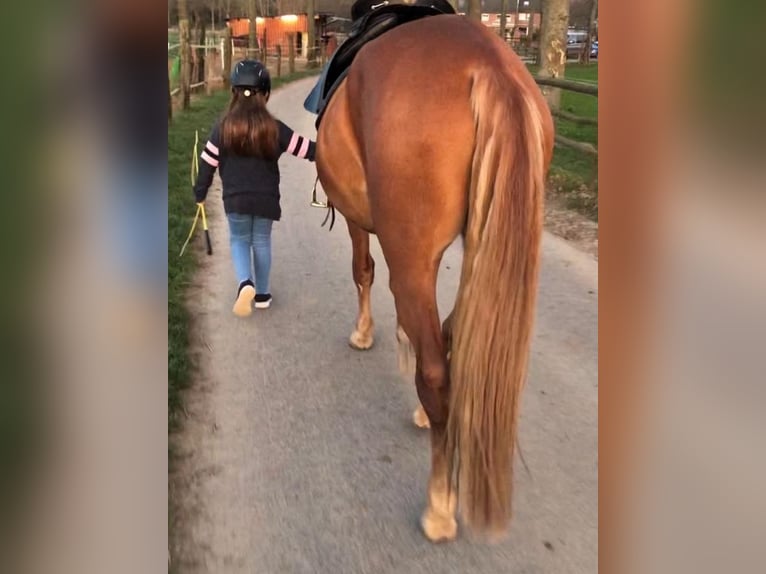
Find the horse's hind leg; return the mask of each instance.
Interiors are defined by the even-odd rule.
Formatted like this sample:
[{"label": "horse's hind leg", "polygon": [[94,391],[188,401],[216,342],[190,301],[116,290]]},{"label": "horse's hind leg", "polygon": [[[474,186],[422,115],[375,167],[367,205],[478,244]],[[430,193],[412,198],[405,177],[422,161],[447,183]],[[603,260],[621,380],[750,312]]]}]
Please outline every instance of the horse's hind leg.
[{"label": "horse's hind leg", "polygon": [[[410,360],[415,361],[414,350],[402,328],[398,326],[397,337],[399,340],[399,352],[400,370],[402,365],[402,361]],[[452,312],[442,324],[442,333],[447,361],[449,364],[452,334]],[[416,426],[420,428],[430,428],[430,422],[423,406],[420,402],[413,414],[413,421]],[[406,340],[405,344],[402,343],[402,338]],[[403,360],[402,355],[408,356]]]},{"label": "horse's hind leg", "polygon": [[[412,381],[412,377],[416,374],[416,356],[414,348],[410,340],[400,322],[398,320],[396,333],[397,343],[397,354],[399,370],[407,382]],[[413,421],[416,426],[420,428],[430,428],[430,423],[422,404],[418,401],[418,405],[413,414]]]},{"label": "horse's hind leg", "polygon": [[369,252],[369,233],[347,220],[348,229],[352,240],[353,252],[353,275],[358,294],[358,315],[355,329],[349,339],[350,346],[359,350],[366,350],[372,347],[374,340],[374,325],[371,313],[371,306],[370,302],[371,288],[374,278],[374,261]]},{"label": "horse's hind leg", "polygon": [[454,539],[457,533],[457,523],[455,519],[456,502],[455,493],[450,488],[446,455],[446,425],[448,412],[449,380],[448,368],[435,297],[436,268],[424,275],[420,266],[401,266],[394,264],[391,268],[391,288],[394,294],[400,325],[408,335],[416,351],[417,359],[415,379],[417,392],[431,426],[432,458],[432,471],[428,488],[428,505],[421,521],[425,535],[434,542]]},{"label": "horse's hind leg", "polygon": [[[414,375],[415,371],[415,352],[409,339],[399,323],[397,330],[397,338],[399,345],[399,367],[405,377]],[[442,325],[442,334],[447,361],[449,363],[452,335],[452,320],[453,310]],[[416,426],[420,428],[430,428],[430,422],[422,404],[420,402],[413,414],[413,421]]]}]

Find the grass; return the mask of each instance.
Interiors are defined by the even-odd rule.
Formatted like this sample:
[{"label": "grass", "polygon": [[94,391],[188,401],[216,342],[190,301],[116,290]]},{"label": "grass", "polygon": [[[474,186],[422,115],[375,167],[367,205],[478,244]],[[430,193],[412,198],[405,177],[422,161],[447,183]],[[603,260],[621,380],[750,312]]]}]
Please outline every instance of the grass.
[{"label": "grass", "polygon": [[[594,220],[598,220],[598,159],[578,151],[560,146],[556,146],[549,176],[550,191],[563,200],[567,206],[580,212]],[[593,96],[562,90],[561,110],[580,116],[598,118],[598,99]],[[564,119],[556,119],[556,133],[574,140],[591,143],[598,148],[598,130],[597,126],[578,125]],[[598,65],[594,63],[589,65],[575,64],[567,64],[565,76],[569,79],[595,83],[598,79]]]},{"label": "grass", "polygon": [[[185,296],[196,267],[196,258],[203,243],[200,224],[195,236],[183,257],[179,257],[180,249],[188,234],[196,210],[191,181],[191,162],[195,136],[195,130],[199,130],[200,148],[204,145],[210,129],[227,105],[229,98],[228,91],[219,91],[211,95],[193,99],[190,110],[175,113],[168,129],[168,384],[168,405],[169,427],[171,431],[178,427],[179,413],[182,409],[181,392],[189,386],[192,367],[189,351],[189,332],[190,318],[185,306]],[[283,84],[315,73],[300,72],[291,76],[272,79],[274,89]]]},{"label": "grass", "polygon": [[195,204],[191,189],[191,164],[195,135],[195,130],[199,130],[203,146],[210,129],[228,101],[228,95],[224,90],[193,102],[191,109],[176,114],[168,128],[168,365],[168,400],[169,428],[175,428],[179,411],[181,407],[180,393],[189,384],[190,366],[188,351],[188,336],[189,318],[183,301],[195,267],[196,252],[191,248],[182,258],[178,254],[188,232],[195,213]]},{"label": "grass", "polygon": [[[567,206],[577,210],[595,220],[598,220],[598,159],[576,150],[557,146],[555,150],[550,175],[551,189],[564,200]],[[562,91],[561,109],[579,116],[598,118],[598,98],[589,95]],[[557,133],[574,140],[591,143],[598,148],[598,126],[579,125],[557,118],[556,125]],[[598,64],[582,65],[571,65],[567,66],[566,75],[568,79],[597,82],[598,77]]]}]

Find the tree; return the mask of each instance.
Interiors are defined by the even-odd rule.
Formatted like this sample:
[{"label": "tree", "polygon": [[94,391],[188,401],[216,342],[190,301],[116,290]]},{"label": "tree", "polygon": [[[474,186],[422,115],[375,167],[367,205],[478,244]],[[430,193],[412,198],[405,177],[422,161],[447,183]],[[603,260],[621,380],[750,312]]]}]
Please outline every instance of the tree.
[{"label": "tree", "polygon": [[230,77],[232,65],[232,33],[231,28],[227,26],[225,30],[224,43],[224,62],[222,72],[224,88],[230,88]]},{"label": "tree", "polygon": [[595,36],[595,29],[598,10],[598,0],[591,0],[591,10],[589,18],[588,32],[584,55],[584,61],[586,64],[590,62],[591,47]]},{"label": "tree", "polygon": [[589,16],[592,9],[593,0],[571,0],[570,4],[569,19],[569,25],[582,30],[586,29],[589,21]]},{"label": "tree", "polygon": [[[563,78],[564,74],[567,54],[567,33],[569,18],[569,0],[543,0],[542,28],[540,46],[540,59],[539,76],[546,78]],[[557,88],[543,87],[542,91],[552,109],[558,109],[560,104],[561,90]]]},{"label": "tree", "polygon": [[248,52],[247,56],[248,58],[252,57],[252,53],[258,48],[257,35],[257,19],[256,0],[248,0],[248,7],[249,28],[248,45]]},{"label": "tree", "polygon": [[312,67],[316,66],[316,56],[315,45],[316,41],[315,36],[315,22],[314,18],[315,8],[314,4],[315,0],[307,0],[307,20],[308,32],[307,36],[308,44],[308,67]]},{"label": "tree", "polygon": [[168,108],[168,120],[169,124],[172,119],[172,97],[170,85],[170,78],[168,74],[167,79],[167,86]]},{"label": "tree", "polygon": [[193,71],[192,76],[194,84],[206,81],[205,64],[205,58],[206,52],[205,48],[199,47],[205,45],[206,37],[206,24],[204,16],[207,10],[199,7],[194,7],[191,12],[191,16],[193,31],[192,36],[193,44],[199,46],[193,50]]},{"label": "tree", "polygon": [[468,5],[466,14],[468,17],[477,21],[481,21],[481,0],[468,0]]},{"label": "tree", "polygon": [[190,36],[188,10],[187,0],[178,0],[179,28],[180,47],[179,48],[181,68],[181,72],[180,76],[181,84],[180,88],[182,103],[182,109],[188,109],[190,105],[191,64],[191,57]]},{"label": "tree", "polygon": [[506,38],[506,33],[507,23],[506,14],[508,7],[508,0],[501,0],[500,9],[500,24],[499,35],[504,42]]}]

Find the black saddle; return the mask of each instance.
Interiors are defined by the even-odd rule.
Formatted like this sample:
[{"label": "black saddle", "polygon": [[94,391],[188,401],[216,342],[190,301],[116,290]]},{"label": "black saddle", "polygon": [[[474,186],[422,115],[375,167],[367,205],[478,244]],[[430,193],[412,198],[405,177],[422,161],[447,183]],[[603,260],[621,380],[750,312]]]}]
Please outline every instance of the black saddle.
[{"label": "black saddle", "polygon": [[[327,104],[347,74],[354,59],[364,45],[400,25],[426,17],[444,14],[455,14],[454,8],[445,0],[419,0],[415,5],[393,4],[380,0],[381,4],[372,4],[364,15],[355,21],[348,38],[336,51],[327,65],[315,88],[318,92],[318,100],[315,111],[318,115],[316,125],[317,129]],[[369,4],[371,0],[361,0]]]}]

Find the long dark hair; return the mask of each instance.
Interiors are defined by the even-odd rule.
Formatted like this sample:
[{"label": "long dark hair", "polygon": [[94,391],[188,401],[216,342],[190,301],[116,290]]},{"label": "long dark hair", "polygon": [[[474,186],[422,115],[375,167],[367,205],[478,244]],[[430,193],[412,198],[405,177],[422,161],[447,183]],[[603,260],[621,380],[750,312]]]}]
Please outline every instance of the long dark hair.
[{"label": "long dark hair", "polygon": [[272,160],[278,159],[278,127],[276,121],[266,108],[268,94],[257,92],[251,88],[234,87],[232,91],[232,97],[227,111],[221,123],[221,141],[224,149],[234,154],[242,156],[252,156]]}]

